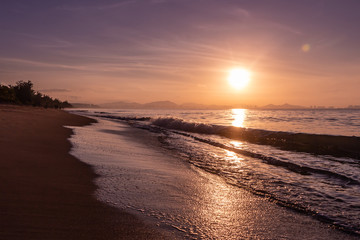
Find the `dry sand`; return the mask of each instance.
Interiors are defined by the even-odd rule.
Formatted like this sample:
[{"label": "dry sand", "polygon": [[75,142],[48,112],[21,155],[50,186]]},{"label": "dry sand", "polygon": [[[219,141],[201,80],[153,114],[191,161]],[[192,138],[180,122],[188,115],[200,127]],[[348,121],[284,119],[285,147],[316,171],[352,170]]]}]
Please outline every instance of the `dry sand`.
[{"label": "dry sand", "polygon": [[6,105],[0,105],[0,239],[163,239],[159,233],[132,215],[108,206],[96,200],[93,195],[96,188],[93,180],[96,176],[92,168],[69,154],[71,145],[67,139],[72,133],[71,129],[64,128],[63,125],[79,126],[90,124],[93,120],[84,117],[72,115],[60,110],[46,109]]}]

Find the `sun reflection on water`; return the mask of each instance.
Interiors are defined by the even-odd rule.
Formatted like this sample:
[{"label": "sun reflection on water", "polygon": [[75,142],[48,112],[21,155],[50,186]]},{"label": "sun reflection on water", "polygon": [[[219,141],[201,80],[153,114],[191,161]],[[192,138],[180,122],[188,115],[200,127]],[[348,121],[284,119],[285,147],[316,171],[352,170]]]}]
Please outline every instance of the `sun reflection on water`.
[{"label": "sun reflection on water", "polygon": [[232,126],[237,127],[244,127],[244,123],[246,116],[246,109],[232,109],[231,112],[233,119]]},{"label": "sun reflection on water", "polygon": [[244,159],[237,154],[231,151],[226,150],[225,157],[224,155],[224,159],[227,163],[225,164],[232,168],[232,169],[236,169],[236,171],[240,172],[244,171],[242,169],[244,166],[245,165],[243,161]]},{"label": "sun reflection on water", "polygon": [[239,149],[243,148],[243,145],[244,143],[240,141],[235,140],[231,140],[233,141],[230,141],[230,144],[236,148]]},{"label": "sun reflection on water", "polygon": [[238,156],[239,155],[231,151],[225,150],[226,152],[226,154],[225,158],[228,162],[233,163],[238,165],[242,165],[244,163],[240,162],[244,159],[242,157]]}]

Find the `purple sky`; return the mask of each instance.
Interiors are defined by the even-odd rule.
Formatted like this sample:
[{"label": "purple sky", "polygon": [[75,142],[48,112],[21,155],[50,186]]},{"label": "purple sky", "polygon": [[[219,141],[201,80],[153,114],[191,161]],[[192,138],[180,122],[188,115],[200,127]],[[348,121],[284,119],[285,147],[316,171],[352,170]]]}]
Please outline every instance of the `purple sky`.
[{"label": "purple sky", "polygon": [[[233,105],[250,104],[264,105],[269,103],[280,104],[287,103],[303,105],[323,105],[346,106],[350,104],[360,104],[360,0],[262,0],[235,1],[219,0],[180,0],[74,1],[2,0],[0,10],[0,84],[13,84],[19,80],[32,80],[37,89],[52,96],[73,102],[84,102],[99,103],[123,100],[142,102],[169,100],[179,103],[190,102]],[[226,81],[229,69],[242,66],[252,72],[252,79],[249,85],[242,90],[232,89]]]}]

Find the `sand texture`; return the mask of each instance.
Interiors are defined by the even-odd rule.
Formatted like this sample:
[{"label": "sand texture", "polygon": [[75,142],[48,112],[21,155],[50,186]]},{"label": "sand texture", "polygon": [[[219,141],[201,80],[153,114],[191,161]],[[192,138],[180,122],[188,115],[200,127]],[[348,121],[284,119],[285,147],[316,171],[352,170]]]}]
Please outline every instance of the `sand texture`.
[{"label": "sand texture", "polygon": [[155,230],[147,226],[135,216],[108,206],[96,200],[93,195],[96,188],[93,180],[96,176],[91,167],[80,161],[68,153],[72,146],[67,139],[73,133],[63,125],[79,126],[88,124],[94,121],[84,117],[72,115],[64,111],[38,108],[6,105],[0,105],[0,239],[162,239],[161,235]]}]

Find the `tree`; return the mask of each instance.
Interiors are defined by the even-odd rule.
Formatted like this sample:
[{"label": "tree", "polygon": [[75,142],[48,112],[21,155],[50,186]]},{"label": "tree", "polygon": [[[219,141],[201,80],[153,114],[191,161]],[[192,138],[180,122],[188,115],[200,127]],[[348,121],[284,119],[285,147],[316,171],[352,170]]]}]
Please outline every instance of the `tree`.
[{"label": "tree", "polygon": [[33,95],[32,100],[32,105],[35,106],[42,106],[42,101],[43,95],[39,92],[37,92]]},{"label": "tree", "polygon": [[32,89],[33,85],[34,84],[30,81],[24,82],[25,81],[20,81],[15,84],[17,85],[13,87],[15,92],[16,97],[20,102],[21,103],[26,105],[32,103],[32,99],[34,95],[34,90]]},{"label": "tree", "polygon": [[14,103],[16,102],[16,98],[14,90],[11,86],[0,85],[0,103]]},{"label": "tree", "polygon": [[34,84],[30,81],[25,82],[23,81],[18,81],[15,86],[10,86],[12,85],[6,86],[0,84],[0,103],[4,103],[19,104],[27,105],[40,106],[46,108],[54,108],[59,109],[57,108],[73,107],[67,101],[63,102],[57,99],[54,99],[46,95],[39,93],[41,92],[35,92],[32,88]]},{"label": "tree", "polygon": [[72,107],[72,105],[66,101],[64,101],[63,103],[62,101],[61,108],[68,108]]}]

